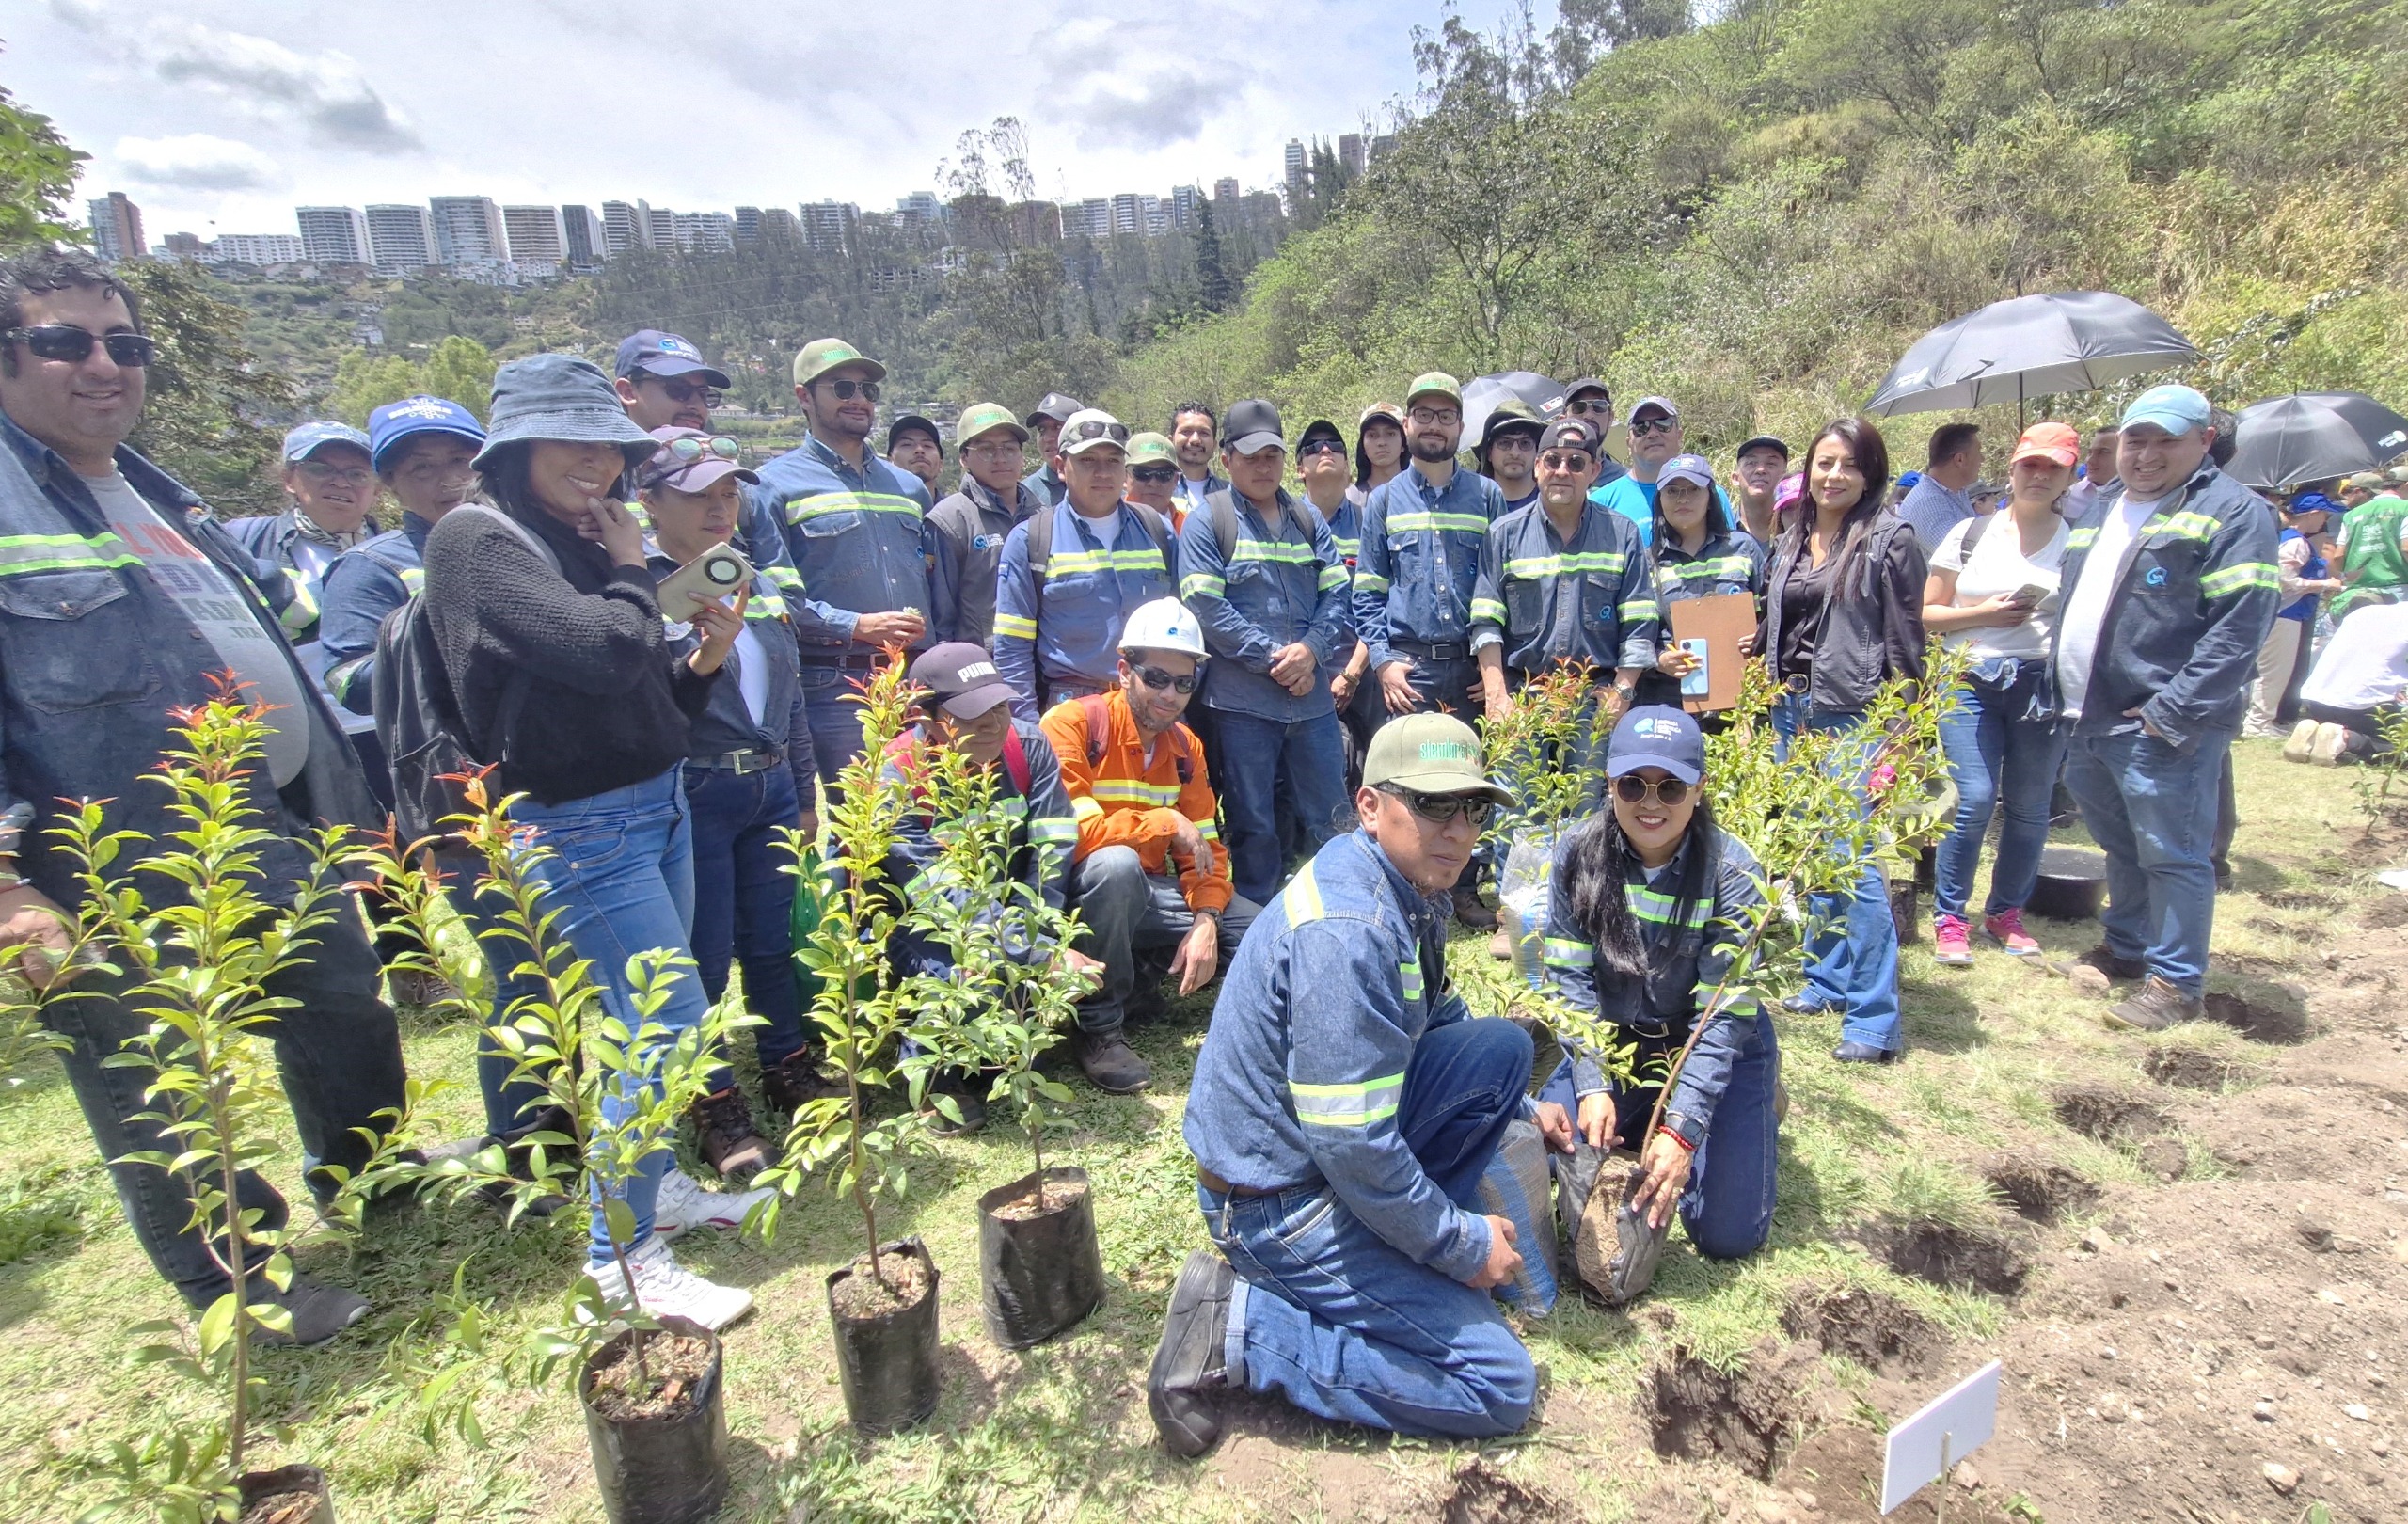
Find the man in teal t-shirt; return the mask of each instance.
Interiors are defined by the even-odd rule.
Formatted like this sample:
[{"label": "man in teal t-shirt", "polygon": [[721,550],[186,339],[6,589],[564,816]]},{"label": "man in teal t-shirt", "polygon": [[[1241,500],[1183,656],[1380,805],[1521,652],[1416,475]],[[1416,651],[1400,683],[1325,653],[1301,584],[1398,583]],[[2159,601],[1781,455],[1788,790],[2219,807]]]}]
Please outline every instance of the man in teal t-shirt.
[{"label": "man in teal t-shirt", "polygon": [[[1665,464],[1685,450],[1682,421],[1674,405],[1663,397],[1649,396],[1633,406],[1627,428],[1631,458],[1627,473],[1591,490],[1590,500],[1624,516],[1639,525],[1642,545],[1652,546],[1658,476]],[[1729,506],[1719,484],[1713,488],[1715,500],[1729,519]]]}]

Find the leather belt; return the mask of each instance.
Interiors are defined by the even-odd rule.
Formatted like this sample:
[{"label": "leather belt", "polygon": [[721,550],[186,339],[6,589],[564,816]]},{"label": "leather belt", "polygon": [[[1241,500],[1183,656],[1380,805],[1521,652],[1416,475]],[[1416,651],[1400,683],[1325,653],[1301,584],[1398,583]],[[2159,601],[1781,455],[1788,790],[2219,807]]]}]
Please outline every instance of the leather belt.
[{"label": "leather belt", "polygon": [[783,754],[777,750],[745,749],[705,757],[689,757],[685,764],[689,767],[716,770],[727,770],[740,776],[768,770],[784,762]]},{"label": "leather belt", "polygon": [[1198,1165],[1197,1179],[1206,1189],[1221,1195],[1238,1198],[1252,1198],[1274,1195],[1285,1187],[1263,1189],[1232,1185],[1212,1171]]},{"label": "leather belt", "polygon": [[821,657],[806,651],[800,656],[800,665],[809,668],[830,668],[850,671],[866,671],[875,666],[879,658],[874,654]]},{"label": "leather belt", "polygon": [[1467,659],[1471,654],[1468,645],[1462,643],[1439,643],[1435,644],[1391,638],[1388,643],[1391,649],[1402,651],[1411,656],[1435,661],[1454,661]]}]

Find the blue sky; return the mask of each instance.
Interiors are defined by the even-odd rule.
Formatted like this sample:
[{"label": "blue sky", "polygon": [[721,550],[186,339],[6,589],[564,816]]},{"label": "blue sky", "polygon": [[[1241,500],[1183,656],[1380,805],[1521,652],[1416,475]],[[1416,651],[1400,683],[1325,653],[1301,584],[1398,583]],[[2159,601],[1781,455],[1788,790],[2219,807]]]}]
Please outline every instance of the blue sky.
[{"label": "blue sky", "polygon": [[[1357,130],[1413,88],[1409,29],[1438,20],[1440,0],[1116,0],[1106,10],[1055,0],[1019,3],[712,0],[372,0],[343,5],[196,0],[24,0],[1,27],[0,81],[93,156],[79,195],[124,189],[142,208],[152,243],[167,232],[292,232],[294,204],[417,201],[436,194],[485,194],[508,203],[642,199],[686,211],[838,198],[881,209],[908,191],[937,188],[935,169],[962,130],[1009,113],[1028,122],[1040,195],[1077,198],[1238,175],[1249,187],[1275,183],[1287,139]],[[1493,24],[1503,0],[1471,0],[1467,19]]]}]

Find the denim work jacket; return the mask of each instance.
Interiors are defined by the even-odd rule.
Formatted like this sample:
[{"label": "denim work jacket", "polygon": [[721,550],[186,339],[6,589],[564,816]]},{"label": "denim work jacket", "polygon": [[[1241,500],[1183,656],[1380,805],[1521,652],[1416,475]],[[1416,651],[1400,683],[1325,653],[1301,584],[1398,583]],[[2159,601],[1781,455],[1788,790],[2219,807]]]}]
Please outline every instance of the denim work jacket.
[{"label": "denim work jacket", "polygon": [[1490,529],[1505,509],[1501,492],[1490,479],[1458,468],[1444,490],[1432,488],[1419,470],[1409,468],[1370,494],[1360,523],[1360,549],[1352,583],[1354,624],[1375,670],[1410,658],[1410,652],[1391,649],[1399,640],[1424,645],[1464,644],[1468,655],[1477,576]]},{"label": "denim work jacket", "polygon": [[[1243,713],[1282,723],[1295,723],[1335,712],[1329,683],[1353,648],[1346,570],[1320,512],[1280,488],[1269,523],[1256,505],[1232,491],[1215,494],[1204,508],[1189,513],[1178,537],[1179,595],[1198,617],[1212,659],[1206,666],[1200,696],[1207,707]],[[1302,696],[1291,693],[1269,675],[1276,652],[1297,641],[1308,645],[1315,659],[1316,680]],[[1234,543],[1224,562],[1215,523],[1215,504],[1224,502],[1235,516]]]},{"label": "denim work jacket", "polygon": [[816,437],[761,468],[759,484],[746,488],[747,504],[764,504],[783,517],[797,585],[773,577],[784,594],[804,658],[823,661],[864,652],[848,651],[860,614],[917,610],[926,618],[931,604],[930,571],[933,559],[926,487],[918,480],[865,451],[863,469],[857,470]]}]

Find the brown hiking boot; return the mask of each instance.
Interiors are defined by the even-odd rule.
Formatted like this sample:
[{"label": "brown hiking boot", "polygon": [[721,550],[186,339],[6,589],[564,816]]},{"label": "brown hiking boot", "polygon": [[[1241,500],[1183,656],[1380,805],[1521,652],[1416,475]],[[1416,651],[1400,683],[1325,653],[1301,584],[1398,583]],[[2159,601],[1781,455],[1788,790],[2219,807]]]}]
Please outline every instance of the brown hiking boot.
[{"label": "brown hiking boot", "polygon": [[791,1118],[809,1101],[845,1093],[845,1085],[821,1073],[816,1051],[806,1048],[764,1070],[761,1077],[764,1102],[768,1109]]},{"label": "brown hiking boot", "polygon": [[748,1180],[779,1158],[776,1146],[760,1135],[743,1094],[732,1085],[726,1089],[695,1101],[689,1113],[695,1124],[704,1159],[721,1178],[741,1183]]},{"label": "brown hiking boot", "polygon": [[391,1000],[398,1006],[416,1008],[433,1008],[459,999],[458,991],[439,974],[433,971],[404,968],[388,972],[388,982]]},{"label": "brown hiking boot", "polygon": [[2115,953],[2106,944],[2100,943],[2076,960],[2076,963],[2093,968],[2113,980],[2138,981],[2148,976],[2144,960],[2126,958]]},{"label": "brown hiking boot", "polygon": [[2104,1018],[2108,1025],[2152,1033],[2183,1022],[2201,1020],[2206,1015],[2203,999],[2184,996],[2178,989],[2167,981],[2151,975],[2138,992],[2108,1009]]},{"label": "brown hiking boot", "polygon": [[1493,930],[1500,925],[1497,913],[1482,903],[1475,887],[1458,886],[1451,891],[1453,917],[1465,927],[1477,930]]}]

